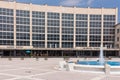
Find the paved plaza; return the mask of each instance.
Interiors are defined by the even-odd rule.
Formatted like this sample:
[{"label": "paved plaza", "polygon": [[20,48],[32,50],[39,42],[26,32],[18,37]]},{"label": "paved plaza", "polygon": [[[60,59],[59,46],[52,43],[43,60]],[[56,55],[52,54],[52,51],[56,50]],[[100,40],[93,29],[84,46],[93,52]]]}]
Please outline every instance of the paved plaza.
[{"label": "paved plaza", "polygon": [[[58,67],[59,61],[61,61],[64,59],[62,58],[48,58],[48,60],[44,60],[44,58],[39,58],[39,60],[36,60],[36,58],[26,58],[23,60],[22,60],[19,58],[12,58],[12,60],[8,60],[8,58],[0,58],[0,80],[120,80],[120,75],[116,74],[106,75],[103,73],[98,73],[82,72],[77,72],[65,71],[61,71],[57,69]],[[77,58],[73,58],[70,60],[77,60]],[[116,59],[113,60],[120,60],[116,58]]]}]

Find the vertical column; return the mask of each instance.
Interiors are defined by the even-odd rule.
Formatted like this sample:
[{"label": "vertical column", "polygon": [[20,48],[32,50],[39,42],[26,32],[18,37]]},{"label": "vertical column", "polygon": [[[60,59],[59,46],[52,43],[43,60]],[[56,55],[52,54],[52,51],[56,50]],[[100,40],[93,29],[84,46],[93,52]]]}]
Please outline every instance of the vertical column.
[{"label": "vertical column", "polygon": [[116,8],[116,25],[118,22],[118,8]]},{"label": "vertical column", "polygon": [[45,48],[47,48],[47,12],[45,12]]},{"label": "vertical column", "polygon": [[60,30],[59,35],[59,39],[60,37],[59,42],[59,48],[62,48],[62,13],[60,13],[60,27],[59,25],[60,29],[58,30]]},{"label": "vertical column", "polygon": [[[120,36],[120,34],[116,32],[118,31],[116,30],[120,27],[117,28],[116,26],[115,31],[115,35],[114,48],[118,47],[116,46],[117,44],[117,37]],[[116,17],[115,24],[119,23],[118,22],[118,8],[116,8],[116,12],[115,16],[116,14],[115,19]],[[120,43],[119,44],[120,46]],[[119,48],[120,50],[120,47]]]},{"label": "vertical column", "polygon": [[30,47],[32,47],[32,3],[30,3]]},{"label": "vertical column", "polygon": [[[73,48],[76,48],[76,14],[74,12],[74,37],[73,44]],[[74,8],[76,8],[75,6]]]},{"label": "vertical column", "polygon": [[[118,26],[117,28],[116,26],[115,31],[115,36],[116,34],[114,44],[114,48],[117,48],[117,42],[118,44],[117,38],[119,34],[120,33],[117,33]],[[115,19],[115,24],[117,24],[118,20],[118,8],[116,8],[115,16],[116,20]]]},{"label": "vertical column", "polygon": [[[103,45],[103,34],[104,34],[103,31],[104,30],[103,25],[104,20],[103,17],[103,7],[101,10],[101,45]],[[104,47],[105,46],[103,46],[103,47]]]},{"label": "vertical column", "polygon": [[16,2],[14,0],[14,48],[16,48]]},{"label": "vertical column", "polygon": [[89,44],[90,40],[89,42],[90,38],[89,40],[90,34],[90,17],[89,10],[89,6],[88,8],[88,28],[87,33],[88,31],[87,36],[87,47],[89,47]]}]

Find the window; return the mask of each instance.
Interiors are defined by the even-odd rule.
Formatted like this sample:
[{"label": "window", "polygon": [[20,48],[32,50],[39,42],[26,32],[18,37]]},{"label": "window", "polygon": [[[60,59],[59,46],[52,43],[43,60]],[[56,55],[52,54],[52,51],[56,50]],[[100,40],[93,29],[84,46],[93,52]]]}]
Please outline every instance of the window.
[{"label": "window", "polygon": [[48,12],[47,14],[47,18],[50,19],[59,19],[60,17],[59,13]]},{"label": "window", "polygon": [[76,20],[88,20],[88,15],[86,14],[76,14]]},{"label": "window", "polygon": [[87,42],[76,42],[76,47],[87,47]]},{"label": "window", "polygon": [[32,32],[40,34],[38,33],[45,33],[45,27],[41,26],[32,26]]},{"label": "window", "polygon": [[59,42],[47,42],[47,47],[50,48],[59,48]]},{"label": "window", "polygon": [[45,40],[45,34],[32,34],[32,39],[35,40]]},{"label": "window", "polygon": [[101,35],[90,35],[90,41],[101,41]]},{"label": "window", "polygon": [[45,18],[45,12],[32,11],[32,18]]},{"label": "window", "polygon": [[117,29],[117,33],[119,33],[119,29]]},{"label": "window", "polygon": [[63,21],[64,19],[69,20],[74,20],[74,15],[73,14],[69,14],[63,13],[62,16]]},{"label": "window", "polygon": [[48,34],[47,36],[47,40],[54,40],[52,41],[56,40],[59,40],[59,35],[55,34]]},{"label": "window", "polygon": [[62,35],[62,40],[67,41],[73,41],[73,35]]},{"label": "window", "polygon": [[76,27],[88,27],[88,22],[86,21],[76,21]]},{"label": "window", "polygon": [[113,36],[108,35],[104,35],[103,37],[103,41],[113,41],[114,42],[115,37]]},{"label": "window", "polygon": [[90,15],[90,20],[95,20],[96,22],[96,20],[100,21],[101,19],[101,15]]},{"label": "window", "polygon": [[119,41],[119,37],[117,37],[117,41]]},{"label": "window", "polygon": [[100,47],[101,43],[99,42],[90,42],[90,47]]},{"label": "window", "polygon": [[98,21],[91,21],[90,23],[90,27],[101,27],[101,20],[100,22]]},{"label": "window", "polygon": [[76,41],[87,41],[87,35],[76,35]]},{"label": "window", "polygon": [[1,8],[0,9],[0,15],[6,15],[13,16],[13,9]]},{"label": "window", "polygon": [[47,23],[48,26],[59,26],[60,24],[59,20],[48,20]]},{"label": "window", "polygon": [[16,31],[19,32],[30,32],[30,26],[18,25],[16,27]]},{"label": "window", "polygon": [[0,40],[0,45],[14,45],[14,40]]},{"label": "window", "polygon": [[45,19],[41,19],[35,18],[33,19],[32,20],[32,25],[36,25],[45,26]]},{"label": "window", "polygon": [[30,17],[30,12],[26,10],[16,10],[16,16],[21,17]]},{"label": "window", "polygon": [[62,48],[73,48],[73,42],[62,42]]},{"label": "window", "polygon": [[110,22],[112,21],[107,22],[109,21],[104,21],[103,25],[104,24],[103,26],[107,28],[114,28],[115,22]]},{"label": "window", "polygon": [[65,34],[73,34],[74,31],[73,28],[62,28],[62,33]]},{"label": "window", "polygon": [[116,20],[116,16],[114,15],[104,15],[104,20],[109,21],[115,21]]},{"label": "window", "polygon": [[29,40],[30,38],[30,34],[28,33],[17,33],[16,36],[17,34],[16,39],[18,40],[22,40],[20,39],[25,40]]},{"label": "window", "polygon": [[59,33],[59,28],[57,27],[48,27],[47,32],[48,33]]},{"label": "window", "polygon": [[14,35],[13,32],[0,32],[0,39],[9,39],[7,40],[11,39],[14,39]]},{"label": "window", "polygon": [[108,34],[115,34],[115,29],[111,28],[106,29],[106,28],[103,30],[104,34],[110,35]]},{"label": "window", "polygon": [[45,42],[41,41],[32,41],[32,46],[35,48],[44,48],[45,46]]},{"label": "window", "polygon": [[90,34],[101,34],[101,29],[99,28],[90,28]]},{"label": "window", "polygon": [[17,41],[16,44],[17,42],[17,46],[30,46],[30,41]]}]

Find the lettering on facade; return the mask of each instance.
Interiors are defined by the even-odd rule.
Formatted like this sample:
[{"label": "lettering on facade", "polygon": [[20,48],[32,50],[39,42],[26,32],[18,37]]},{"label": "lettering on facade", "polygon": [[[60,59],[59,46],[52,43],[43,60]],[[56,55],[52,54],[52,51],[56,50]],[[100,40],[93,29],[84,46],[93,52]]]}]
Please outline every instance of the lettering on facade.
[{"label": "lettering on facade", "polygon": [[99,50],[101,48],[95,48],[93,49]]},{"label": "lettering on facade", "polygon": [[14,46],[7,46],[7,48],[14,48]]},{"label": "lettering on facade", "polygon": [[91,48],[82,48],[85,49],[93,49]]},{"label": "lettering on facade", "polygon": [[20,47],[15,47],[18,48],[22,49],[24,47],[22,47],[18,46]]},{"label": "lettering on facade", "polygon": [[101,48],[89,48],[85,47],[82,49],[89,50],[93,50],[91,49],[95,50],[99,50]]}]

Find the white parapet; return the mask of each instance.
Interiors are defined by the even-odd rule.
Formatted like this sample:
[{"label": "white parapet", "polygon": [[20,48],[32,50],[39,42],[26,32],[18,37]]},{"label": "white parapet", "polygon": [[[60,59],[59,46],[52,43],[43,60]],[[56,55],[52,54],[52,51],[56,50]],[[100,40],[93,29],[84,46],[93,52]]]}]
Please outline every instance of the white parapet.
[{"label": "white parapet", "polygon": [[70,71],[74,71],[74,69],[75,63],[69,63],[68,66],[68,70]]},{"label": "white parapet", "polygon": [[74,67],[75,63],[69,63],[65,61],[60,61],[59,64],[59,69],[62,70],[70,71],[74,71]]},{"label": "white parapet", "polygon": [[65,61],[60,61],[59,64],[59,69],[62,70],[66,70],[66,68],[67,62]]},{"label": "white parapet", "polygon": [[110,68],[111,70],[110,65],[106,64],[105,64],[104,68],[105,66],[105,71],[106,75],[109,75],[110,73]]}]

